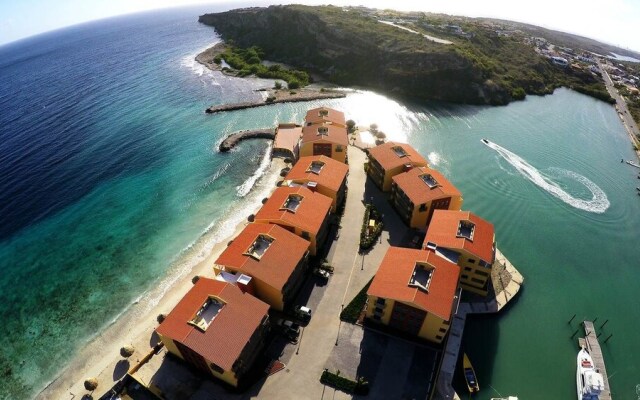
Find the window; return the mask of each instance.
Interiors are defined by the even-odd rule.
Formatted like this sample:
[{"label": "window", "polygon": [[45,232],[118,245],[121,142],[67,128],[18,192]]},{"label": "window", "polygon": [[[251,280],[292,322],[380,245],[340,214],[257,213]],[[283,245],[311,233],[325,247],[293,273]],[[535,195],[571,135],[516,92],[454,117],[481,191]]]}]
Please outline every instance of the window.
[{"label": "window", "polygon": [[484,282],[485,281],[477,278],[472,278],[471,281],[476,283],[483,284]]},{"label": "window", "polygon": [[425,204],[421,204],[419,208],[419,211],[422,212],[426,212],[428,209],[426,202]]},{"label": "window", "polygon": [[377,304],[384,305],[386,303],[386,299],[382,298],[377,298],[376,303]]},{"label": "window", "polygon": [[373,319],[377,321],[381,321],[381,316],[379,315],[375,315],[374,314]]},{"label": "window", "polygon": [[464,267],[464,270],[466,271],[470,271],[473,269],[470,267]]},{"label": "window", "polygon": [[436,335],[436,339],[438,340],[442,340],[443,338],[444,337],[440,335]]},{"label": "window", "polygon": [[439,328],[439,332],[444,333],[446,333],[447,329],[445,328]]},{"label": "window", "polygon": [[341,145],[337,145],[336,148],[336,152],[343,152],[343,146]]},{"label": "window", "polygon": [[477,270],[476,273],[478,275],[486,277],[490,274],[484,271]]},{"label": "window", "polygon": [[310,238],[310,233],[305,231],[303,231],[301,235],[302,237],[303,238],[309,240]]},{"label": "window", "polygon": [[470,264],[475,264],[475,260],[471,258],[469,258],[468,261]]},{"label": "window", "polygon": [[469,277],[467,274],[463,274],[461,275],[462,279],[463,279],[467,280]]}]

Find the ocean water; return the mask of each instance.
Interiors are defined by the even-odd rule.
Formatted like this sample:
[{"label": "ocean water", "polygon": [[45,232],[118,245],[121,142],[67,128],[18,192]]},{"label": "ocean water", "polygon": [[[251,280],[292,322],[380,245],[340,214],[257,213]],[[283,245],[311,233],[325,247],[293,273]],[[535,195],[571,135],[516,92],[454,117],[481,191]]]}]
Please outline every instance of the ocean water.
[{"label": "ocean water", "polygon": [[[471,319],[465,334],[465,347],[478,371],[483,400],[497,394],[517,394],[523,398],[573,399],[576,344],[570,337],[578,326],[566,324],[571,316],[610,319],[603,332],[615,335],[604,348],[614,393],[623,399],[633,395],[640,380],[636,334],[640,329],[635,310],[640,252],[636,236],[640,222],[640,198],[636,193],[638,171],[619,162],[634,155],[613,107],[562,88],[552,96],[535,97],[504,107],[472,107],[392,99],[367,91],[354,92],[344,99],[321,102],[284,104],[211,116],[202,112],[208,105],[257,98],[256,88],[270,86],[269,81],[232,79],[205,70],[194,62],[195,54],[218,40],[213,29],[197,23],[197,16],[212,7],[164,11],[100,21],[51,33],[0,48],[0,225],[0,334],[6,342],[0,351],[0,398],[29,398],[55,376],[76,351],[134,303],[146,297],[152,287],[172,281],[165,277],[190,269],[193,252],[200,253],[225,236],[271,188],[259,179],[266,169],[268,145],[263,141],[247,141],[227,155],[216,152],[217,143],[230,131],[270,126],[279,121],[301,121],[307,108],[324,104],[342,109],[361,126],[376,122],[391,140],[409,141],[462,190],[467,208],[495,223],[499,247],[524,275],[527,283],[516,301],[498,316]],[[484,136],[496,144],[491,148],[479,142]]]}]

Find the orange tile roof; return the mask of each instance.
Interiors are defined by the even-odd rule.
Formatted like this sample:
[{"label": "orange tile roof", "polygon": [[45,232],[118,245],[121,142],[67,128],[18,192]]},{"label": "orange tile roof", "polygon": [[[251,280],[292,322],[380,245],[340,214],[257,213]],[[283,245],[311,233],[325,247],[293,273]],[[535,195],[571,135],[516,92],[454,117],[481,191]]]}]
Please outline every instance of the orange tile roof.
[{"label": "orange tile roof", "polygon": [[[332,205],[332,199],[317,192],[313,192],[305,187],[302,186],[298,187],[280,187],[276,189],[255,216],[255,221],[266,220],[272,223],[277,223],[281,222],[287,225],[297,227],[312,234],[317,234]],[[282,209],[283,205],[290,194],[297,194],[303,197],[302,201],[295,212]]]},{"label": "orange tile roof", "polygon": [[[305,125],[312,124],[316,124],[326,122],[330,122],[334,124],[339,124],[345,126],[346,122],[344,113],[340,111],[331,108],[325,107],[318,107],[320,108],[311,109],[306,113],[305,120]],[[322,116],[318,113],[322,110],[328,111],[326,116]]]},{"label": "orange tile roof", "polygon": [[275,136],[273,148],[276,149],[286,149],[290,151],[295,154],[295,149],[302,134],[302,127],[296,126],[279,126]]},{"label": "orange tile roof", "polygon": [[[321,156],[313,156],[301,157],[285,177],[285,180],[299,181],[304,182],[316,182],[319,186],[323,186],[335,192],[339,190],[343,182],[347,175],[349,169],[348,165],[323,155]],[[308,170],[311,163],[320,161],[326,164],[321,168],[319,175]]]},{"label": "orange tile roof", "polygon": [[[347,146],[348,144],[348,137],[346,128],[333,125],[321,124],[313,124],[315,125],[305,126],[302,130],[302,144],[323,140],[337,144]],[[322,135],[318,134],[318,128],[325,127],[327,128],[327,134]]]},{"label": "orange tile roof", "polygon": [[[303,259],[309,248],[309,242],[277,225],[269,224],[252,223],[246,226],[243,230],[221,254],[215,263],[232,269],[260,280],[277,289],[281,290],[292,274],[299,262]],[[245,254],[249,248],[260,234],[268,235],[274,240],[259,260]]]},{"label": "orange tile roof", "polygon": [[[457,250],[465,249],[470,253],[489,263],[493,263],[494,253],[493,249],[494,241],[494,226],[489,222],[468,211],[435,210],[425,237],[425,242],[431,242],[441,247]],[[470,221],[475,224],[474,232],[472,241],[465,238],[457,236],[459,223],[464,220]]]},{"label": "orange tile roof", "polygon": [[[269,305],[247,293],[243,293],[238,287],[231,284],[201,277],[169,314],[156,330],[161,335],[183,344],[202,356],[207,360],[216,364],[226,370],[230,370],[251,337],[260,326],[268,311]],[[199,329],[188,323],[211,295],[221,299],[225,304],[205,331]]]},{"label": "orange tile roof", "polygon": [[[369,149],[369,155],[375,159],[382,166],[385,171],[389,170],[408,164],[415,166],[428,166],[427,161],[411,146],[405,143],[392,142],[388,142]],[[401,157],[397,155],[392,147],[399,146],[405,151],[407,155]]]},{"label": "orange tile roof", "polygon": [[[433,200],[449,197],[461,196],[460,191],[437,170],[424,167],[418,167],[397,175],[391,178],[415,205],[423,204]],[[420,176],[430,174],[437,182],[437,186],[430,188]]]},{"label": "orange tile roof", "polygon": [[[399,301],[434,314],[445,320],[450,320],[455,293],[457,289],[460,272],[460,267],[430,251],[417,249],[394,247],[389,247],[368,290],[368,295]],[[408,284],[417,263],[425,263],[434,268],[429,286],[428,292]]]}]

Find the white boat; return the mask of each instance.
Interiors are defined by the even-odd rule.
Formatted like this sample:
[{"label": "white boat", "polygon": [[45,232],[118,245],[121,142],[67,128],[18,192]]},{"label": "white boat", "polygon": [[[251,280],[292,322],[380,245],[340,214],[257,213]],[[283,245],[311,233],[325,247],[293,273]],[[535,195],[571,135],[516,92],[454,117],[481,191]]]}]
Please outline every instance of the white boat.
[{"label": "white boat", "polygon": [[600,394],[604,389],[604,381],[602,375],[595,369],[592,358],[583,346],[578,354],[577,359],[577,370],[576,374],[577,392],[577,396],[578,400],[598,400]]},{"label": "white boat", "polygon": [[484,138],[480,140],[482,141],[482,142],[487,145],[489,144],[489,141],[485,138]]},{"label": "white boat", "polygon": [[514,396],[506,396],[508,397],[492,398],[490,399],[492,400],[518,400],[518,397]]}]

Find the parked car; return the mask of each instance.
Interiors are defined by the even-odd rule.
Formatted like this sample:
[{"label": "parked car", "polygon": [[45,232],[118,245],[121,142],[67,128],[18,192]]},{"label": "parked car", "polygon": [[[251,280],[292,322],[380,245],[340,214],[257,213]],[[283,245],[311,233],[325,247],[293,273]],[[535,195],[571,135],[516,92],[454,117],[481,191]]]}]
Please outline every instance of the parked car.
[{"label": "parked car", "polygon": [[300,326],[296,323],[292,321],[288,320],[280,320],[278,324],[284,336],[291,341],[297,341],[300,333]]},{"label": "parked car", "polygon": [[314,275],[315,275],[324,279],[328,280],[330,276],[330,273],[323,269],[317,268],[313,270]]},{"label": "parked car", "polygon": [[296,306],[294,312],[297,318],[304,322],[304,323],[308,323],[310,321],[312,314],[312,310],[309,308],[305,306]]}]

